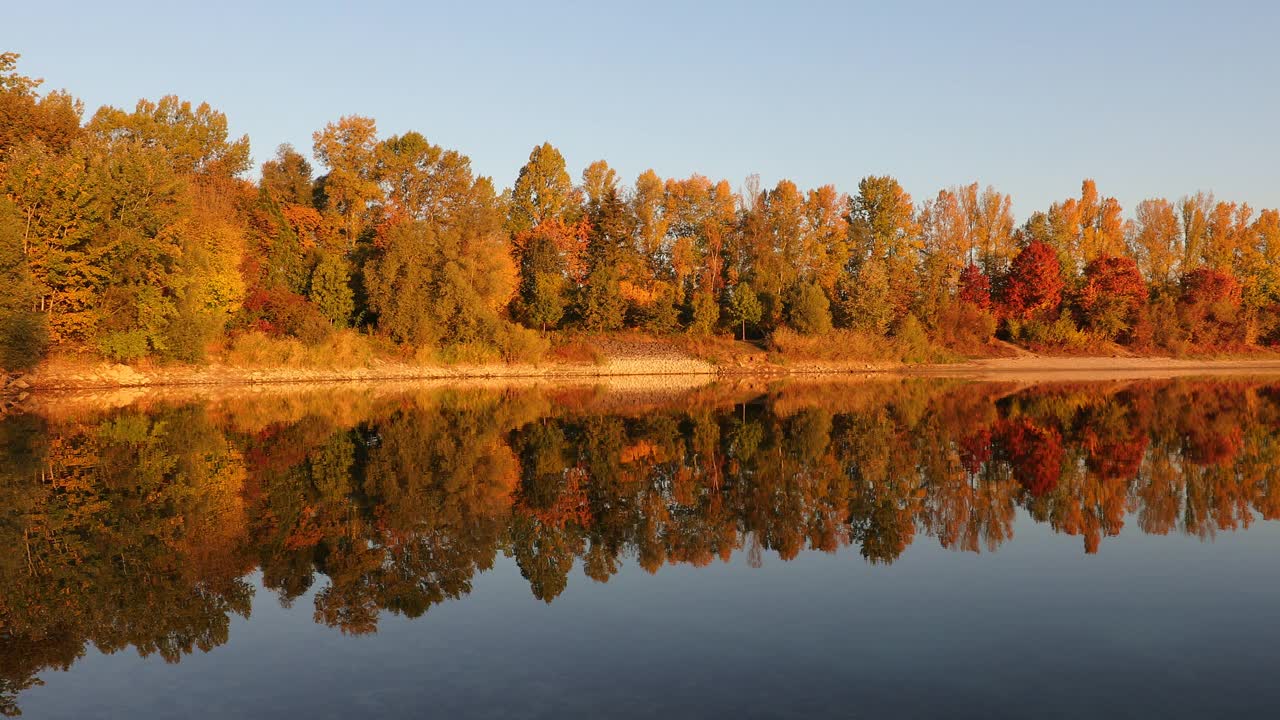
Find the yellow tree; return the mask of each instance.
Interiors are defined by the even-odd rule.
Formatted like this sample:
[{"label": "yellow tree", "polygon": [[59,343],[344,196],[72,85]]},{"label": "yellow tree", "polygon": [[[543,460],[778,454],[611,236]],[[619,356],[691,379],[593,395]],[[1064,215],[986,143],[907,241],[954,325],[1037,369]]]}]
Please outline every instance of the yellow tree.
[{"label": "yellow tree", "polygon": [[1128,243],[1130,251],[1138,262],[1141,273],[1151,283],[1158,286],[1168,286],[1174,279],[1179,267],[1182,256],[1182,237],[1177,213],[1172,203],[1164,198],[1143,200],[1135,207],[1135,218],[1128,228]]},{"label": "yellow tree", "polygon": [[809,278],[818,282],[829,295],[834,294],[836,284],[849,260],[848,229],[845,211],[848,205],[848,197],[837,192],[833,185],[826,185],[809,191],[805,200],[800,256],[806,259],[806,271]]},{"label": "yellow tree", "polygon": [[432,144],[420,133],[409,132],[403,135],[390,137],[378,144],[374,152],[376,160],[375,177],[381,185],[390,216],[444,223],[453,222],[455,214],[465,207],[458,202],[469,190],[473,181],[470,160],[460,153]]},{"label": "yellow tree", "polygon": [[248,135],[230,140],[226,115],[203,103],[193,108],[191,103],[170,95],[157,101],[139,100],[132,114],[107,105],[99,109],[87,126],[90,131],[113,141],[132,140],[148,146],[163,148],[177,174],[227,178],[238,176],[250,168],[250,151]]},{"label": "yellow tree", "polygon": [[562,220],[569,222],[576,220],[579,200],[561,152],[549,143],[543,143],[532,150],[528,161],[521,169],[512,190],[508,224],[513,234],[525,231],[545,221]]},{"label": "yellow tree", "polygon": [[313,134],[313,151],[317,159],[330,170],[320,181],[325,201],[323,210],[339,219],[348,247],[353,247],[359,238],[370,206],[383,200],[383,192],[377,180],[377,133],[375,120],[370,118],[353,115],[343,117]]},{"label": "yellow tree", "polygon": [[968,218],[969,234],[969,247],[977,253],[976,262],[989,277],[997,277],[1004,272],[1016,251],[1013,239],[1014,223],[1011,198],[989,186],[979,193],[977,182],[961,189],[960,196]]},{"label": "yellow tree", "polygon": [[1179,200],[1178,206],[1183,236],[1183,251],[1182,270],[1184,274],[1202,266],[1204,261],[1205,246],[1207,241],[1209,220],[1215,204],[1212,193],[1198,192],[1193,196],[1185,196]]}]

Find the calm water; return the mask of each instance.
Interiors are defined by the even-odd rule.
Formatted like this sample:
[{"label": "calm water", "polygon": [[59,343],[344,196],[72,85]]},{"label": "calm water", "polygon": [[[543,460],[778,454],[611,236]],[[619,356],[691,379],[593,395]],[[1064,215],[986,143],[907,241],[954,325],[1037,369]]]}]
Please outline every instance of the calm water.
[{"label": "calm water", "polygon": [[0,710],[30,718],[421,717],[1207,717],[1275,713],[1280,697],[1280,508],[1280,385],[1280,379],[1036,385],[918,381],[784,387],[767,392],[717,388],[665,395],[558,389],[390,392],[357,389],[201,403],[157,402],[104,411],[71,405],[0,419]]}]

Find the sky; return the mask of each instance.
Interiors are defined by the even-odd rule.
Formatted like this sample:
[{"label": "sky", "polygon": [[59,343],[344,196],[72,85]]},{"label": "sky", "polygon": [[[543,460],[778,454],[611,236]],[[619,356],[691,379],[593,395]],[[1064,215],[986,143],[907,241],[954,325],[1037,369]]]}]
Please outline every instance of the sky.
[{"label": "sky", "polygon": [[1144,197],[1175,197],[1201,190],[1258,207],[1280,207],[1280,3],[1268,2],[791,2],[295,2],[43,2],[6,8],[0,48],[22,53],[19,70],[84,99],[89,113],[104,103],[130,109],[138,99],[173,94],[223,110],[234,134],[249,134],[257,163],[285,141],[310,154],[312,132],[346,114],[373,116],[383,136],[417,130],[433,142],[471,156],[475,171],[509,187],[533,146],[548,140],[561,150],[575,179],[592,160],[605,159],[629,182],[648,167],[668,178],[698,173],[739,185],[754,172],[766,187],[785,177],[805,188],[828,184],[852,193],[864,175],[893,174],[919,202],[952,185],[978,182],[1012,194],[1018,218],[1075,194],[1086,176],[1129,209]]}]

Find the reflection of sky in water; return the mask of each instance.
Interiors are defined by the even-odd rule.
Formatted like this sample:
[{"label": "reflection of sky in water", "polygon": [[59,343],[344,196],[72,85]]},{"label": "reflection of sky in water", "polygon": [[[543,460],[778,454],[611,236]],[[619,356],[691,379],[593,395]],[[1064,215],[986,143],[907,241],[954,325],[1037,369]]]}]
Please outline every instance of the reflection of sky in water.
[{"label": "reflection of sky in water", "polygon": [[492,571],[476,576],[473,593],[414,620],[384,615],[377,635],[350,638],[313,622],[310,593],[287,610],[259,586],[251,620],[233,619],[230,643],[207,654],[197,653],[174,665],[126,651],[105,657],[92,651],[68,673],[45,672],[46,686],[24,694],[22,706],[28,717],[240,717],[689,716],[731,713],[747,716],[864,716],[1079,717],[1087,715],[1220,716],[1274,707],[1280,688],[1272,680],[1280,646],[1280,582],[1274,572],[1280,525],[1261,521],[1245,532],[1219,534],[1212,544],[1181,535],[1153,536],[1129,531],[1109,540],[1099,555],[1082,555],[1079,541],[1020,516],[1012,542],[983,555],[947,551],[928,539],[918,539],[893,566],[872,566],[847,549],[835,555],[807,552],[787,563],[766,554],[762,568],[748,568],[744,552],[704,568],[668,566],[651,576],[630,562],[606,584],[595,583],[574,568],[567,591],[549,605],[535,600],[512,560],[499,556]]},{"label": "reflection of sky in water", "polygon": [[[762,523],[794,541],[794,529],[776,527],[824,512],[827,489],[850,494],[854,514],[907,502],[920,484],[913,477],[865,480],[874,492],[814,481],[803,494],[774,477],[745,481],[725,460],[744,441],[736,428],[743,408],[728,404],[718,413],[673,408],[674,424],[590,424],[590,413],[547,419],[545,398],[519,413],[479,397],[415,403],[394,423],[387,414],[323,422],[307,412],[259,413],[235,432],[195,411],[165,416],[175,435],[163,436],[136,411],[90,427],[76,442],[101,442],[118,478],[144,474],[128,451],[151,437],[193,466],[242,458],[249,473],[192,475],[245,483],[243,537],[230,530],[217,540],[277,553],[285,536],[305,539],[293,568],[316,573],[314,586],[285,608],[255,570],[252,617],[232,616],[229,642],[172,664],[125,649],[105,656],[91,648],[65,672],[42,670],[44,685],[19,693],[18,704],[30,718],[155,717],[817,717],[1030,717],[1135,716],[1200,717],[1263,713],[1280,701],[1280,685],[1271,682],[1280,657],[1280,581],[1274,571],[1280,525],[1256,516],[1270,498],[1280,405],[1271,391],[1205,384],[1155,385],[1121,398],[1076,386],[1049,393],[1018,392],[994,405],[987,385],[925,393],[882,386],[893,412],[874,402],[808,413],[806,401],[755,402],[746,417],[760,424],[758,455],[741,465],[763,474],[847,472],[854,457],[872,458],[919,451],[921,468],[942,439],[1017,468],[1064,467],[1060,480],[1022,482],[1002,471],[978,483],[1006,483],[989,500],[1013,512],[1013,536],[978,554],[949,549],[925,527],[924,515],[953,500],[928,478],[903,552],[886,565],[865,562],[856,538],[834,555],[805,549],[788,562],[766,548],[753,568],[746,540],[727,563],[663,565],[652,575],[637,564],[638,515],[620,514],[621,570],[604,584],[586,577],[579,549],[565,589],[549,604],[539,600],[494,528],[463,541],[450,524],[436,534],[432,552],[469,542],[496,555],[491,570],[471,576],[471,589],[413,619],[382,611],[374,634],[350,637],[319,621],[316,598],[330,584],[323,571],[333,539],[351,531],[366,550],[384,508],[388,528],[416,527],[435,502],[472,503],[472,518],[591,518],[572,508],[571,466],[585,448],[606,446],[637,472],[606,497],[615,508],[713,496],[706,475],[679,490],[670,477],[640,492],[676,446],[690,454],[681,462],[706,472],[709,446],[724,465],[718,480],[732,528]],[[543,465],[542,479],[521,476],[515,505],[493,502],[507,491],[468,494],[485,470],[480,464],[441,484],[375,485],[367,477],[423,478],[422,468],[459,446],[508,470]],[[714,522],[687,507],[669,517],[666,541],[686,549]],[[1162,484],[1093,476],[1123,467],[1163,473],[1154,456],[1178,458],[1185,472]],[[184,522],[202,533],[214,533],[225,491],[195,496]],[[154,533],[168,521],[126,492],[113,496]],[[359,472],[291,474],[321,456],[361,467]],[[182,602],[191,589],[166,576],[162,553],[150,555],[163,591]],[[1143,533],[1147,499],[1163,503],[1156,534]],[[140,623],[133,608],[108,608],[93,616]],[[1198,495],[1194,521],[1169,490]],[[352,530],[335,521],[361,511],[373,518]],[[286,523],[287,513],[315,520],[324,533]],[[895,422],[918,430],[905,444],[893,439]],[[513,427],[474,428],[485,417],[506,417]],[[6,578],[24,577],[23,563],[8,557]],[[253,522],[268,504],[279,525]],[[1254,521],[1246,531],[1227,528],[1250,512]],[[0,626],[0,660],[13,651]],[[299,504],[295,489],[314,486],[313,496]],[[403,571],[440,569],[430,558]],[[414,461],[376,463],[401,451]],[[964,474],[961,450],[947,472]],[[1110,515],[1101,529],[1078,522]],[[114,567],[90,566],[110,581]],[[12,583],[0,598],[24,596]]]}]

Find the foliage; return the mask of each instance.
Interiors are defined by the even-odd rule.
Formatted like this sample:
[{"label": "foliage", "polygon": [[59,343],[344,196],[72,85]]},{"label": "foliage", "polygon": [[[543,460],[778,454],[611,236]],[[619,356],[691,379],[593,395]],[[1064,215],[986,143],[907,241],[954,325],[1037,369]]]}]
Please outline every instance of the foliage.
[{"label": "foliage", "polygon": [[990,278],[979,268],[973,264],[968,264],[960,274],[960,286],[958,294],[958,298],[961,302],[970,304],[982,310],[989,310],[992,306],[992,292]]},{"label": "foliage", "polygon": [[830,332],[832,328],[832,321],[829,301],[820,287],[815,284],[806,283],[797,286],[788,308],[788,321],[791,327],[806,335],[821,335]]},{"label": "foliage", "polygon": [[936,340],[939,345],[952,351],[967,355],[980,355],[987,351],[989,344],[997,329],[997,320],[990,310],[984,310],[970,302],[955,302],[944,307],[939,314],[935,330]]},{"label": "foliage", "polygon": [[720,308],[716,298],[708,291],[698,291],[693,294],[690,311],[689,333],[696,335],[710,335],[714,330],[719,320],[720,314]]},{"label": "foliage", "polygon": [[1183,277],[1177,309],[1179,317],[1191,343],[1202,346],[1235,344],[1239,336],[1238,321],[1242,298],[1242,292],[1238,281],[1226,272],[1209,268],[1199,268]]},{"label": "foliage", "polygon": [[1131,332],[1138,323],[1148,302],[1148,289],[1139,272],[1137,263],[1133,258],[1104,255],[1087,264],[1084,273],[1084,285],[1079,291],[1077,301],[1087,328],[1107,339],[1118,338],[1132,340]]},{"label": "foliage", "polygon": [[25,370],[35,365],[40,358],[48,341],[48,333],[44,315],[35,310],[38,300],[37,291],[32,280],[29,267],[25,260],[22,244],[22,227],[12,204],[0,197],[0,368],[8,370]]},{"label": "foliage", "polygon": [[749,284],[740,283],[736,286],[731,294],[727,309],[728,320],[741,327],[741,339],[745,342],[747,325],[757,325],[763,317],[763,309],[758,296]]},{"label": "foliage", "polygon": [[882,262],[871,261],[864,264],[854,276],[842,280],[837,289],[839,296],[838,308],[840,325],[876,335],[885,335],[895,315],[891,303],[888,272]]},{"label": "foliage", "polygon": [[1003,310],[1010,317],[1023,319],[1056,315],[1065,288],[1056,251],[1046,243],[1036,239],[1015,256],[1011,264],[1009,275],[1004,284],[1002,303]]},{"label": "foliage", "polygon": [[334,253],[322,251],[312,271],[308,287],[308,298],[320,313],[336,326],[346,327],[354,311],[354,295],[350,286],[350,274],[346,260]]},{"label": "foliage", "polygon": [[470,158],[413,130],[381,138],[373,118],[348,114],[313,133],[310,158],[284,144],[251,183],[249,138],[231,136],[227,116],[212,107],[172,96],[139,101],[129,110],[103,106],[84,123],[82,103],[19,72],[15,52],[0,55],[0,326],[0,364],[33,366],[45,352],[95,352],[117,359],[151,356],[195,362],[230,337],[250,330],[316,348],[336,329],[356,326],[412,357],[537,358],[546,339],[515,329],[612,331],[631,328],[704,337],[791,328],[821,338],[843,330],[890,345],[917,323],[942,347],[978,354],[990,346],[992,316],[1002,320],[1007,337],[1044,347],[1084,349],[1112,339],[1144,351],[1202,352],[1280,343],[1280,214],[1204,194],[1142,200],[1127,222],[1119,203],[1086,178],[1077,194],[1032,213],[1015,229],[1011,196],[976,183],[946,188],[919,204],[892,175],[864,177],[850,197],[829,185],[806,189],[785,178],[765,189],[754,175],[736,192],[728,182],[699,175],[665,179],[648,169],[628,186],[604,160],[589,164],[576,188],[562,153],[548,142],[533,148],[508,191],[473,173]]}]

